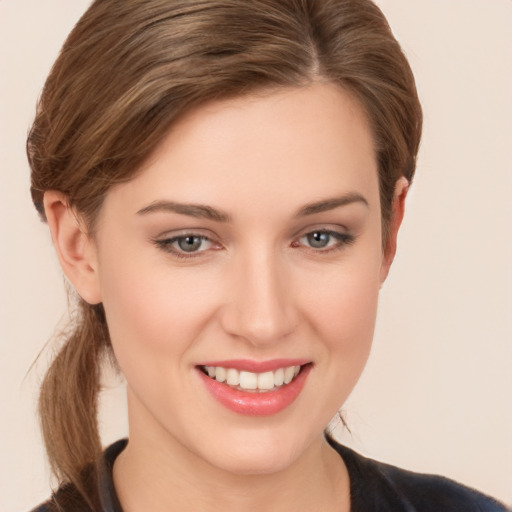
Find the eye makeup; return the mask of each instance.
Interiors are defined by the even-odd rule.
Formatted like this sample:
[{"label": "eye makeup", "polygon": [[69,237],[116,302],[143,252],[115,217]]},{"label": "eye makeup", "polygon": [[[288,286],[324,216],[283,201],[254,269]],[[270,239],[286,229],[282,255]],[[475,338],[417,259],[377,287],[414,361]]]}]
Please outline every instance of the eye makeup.
[{"label": "eye makeup", "polygon": [[[223,246],[220,243],[205,235],[199,232],[189,231],[191,232],[182,232],[173,236],[167,236],[163,238],[156,238],[151,241],[160,249],[180,259],[195,258],[203,256],[206,252],[222,250]],[[330,253],[341,250],[355,242],[356,236],[350,233],[342,232],[331,229],[323,228],[310,230],[294,238],[289,246],[294,249],[303,249],[314,253],[323,254]]]}]

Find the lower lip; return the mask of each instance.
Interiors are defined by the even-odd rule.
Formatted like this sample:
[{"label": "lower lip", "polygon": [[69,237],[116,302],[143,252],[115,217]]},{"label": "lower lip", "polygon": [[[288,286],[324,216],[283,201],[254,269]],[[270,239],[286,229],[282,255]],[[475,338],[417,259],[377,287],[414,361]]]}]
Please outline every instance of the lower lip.
[{"label": "lower lip", "polygon": [[208,390],[218,402],[230,410],[241,415],[256,416],[267,416],[279,413],[293,403],[300,393],[303,388],[312,365],[309,364],[302,367],[300,372],[294,380],[288,384],[280,387],[273,391],[259,392],[245,392],[231,387],[224,383],[219,382],[207,376],[198,368],[199,374]]}]

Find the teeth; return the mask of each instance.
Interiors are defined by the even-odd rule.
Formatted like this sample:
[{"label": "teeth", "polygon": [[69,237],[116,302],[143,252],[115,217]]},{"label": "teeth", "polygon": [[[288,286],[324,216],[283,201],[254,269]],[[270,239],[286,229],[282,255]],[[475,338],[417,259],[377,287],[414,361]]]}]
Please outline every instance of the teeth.
[{"label": "teeth", "polygon": [[294,376],[294,367],[287,367],[284,371],[284,383],[286,384],[290,383]]},{"label": "teeth", "polygon": [[244,371],[240,371],[240,386],[242,389],[253,390],[258,389],[258,375],[254,373]]},{"label": "teeth", "polygon": [[216,380],[220,382],[224,382],[226,379],[226,369],[222,367],[216,367],[216,372],[215,376]]},{"label": "teeth", "polygon": [[[240,383],[240,372],[234,369],[228,369],[226,373],[226,383],[232,386],[238,386]],[[214,367],[214,375],[212,376],[210,375],[211,377],[215,377],[216,372]],[[210,374],[209,370],[208,373]]]},{"label": "teeth", "polygon": [[279,386],[283,385],[284,381],[284,369],[282,368],[280,368],[274,372],[274,384],[275,386]]},{"label": "teeth", "polygon": [[241,371],[231,368],[205,366],[204,369],[210,377],[220,382],[225,382],[229,385],[242,390],[255,391],[270,391],[285,384],[289,384],[299,373],[301,368],[300,366],[292,366],[262,373],[256,373],[245,371]]},{"label": "teeth", "polygon": [[262,373],[257,376],[257,383],[258,389],[263,390],[268,390],[273,389],[275,385],[274,382],[274,373],[271,371],[263,373]]}]

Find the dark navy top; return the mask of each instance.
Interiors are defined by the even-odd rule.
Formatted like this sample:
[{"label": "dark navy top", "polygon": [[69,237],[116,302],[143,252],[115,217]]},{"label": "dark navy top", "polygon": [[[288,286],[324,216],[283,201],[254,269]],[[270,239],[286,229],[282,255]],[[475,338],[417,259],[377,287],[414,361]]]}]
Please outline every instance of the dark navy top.
[{"label": "dark navy top", "polygon": [[[507,512],[507,508],[492,498],[444,477],[416,473],[408,471],[364,457],[350,449],[339,444],[332,439],[328,439],[329,444],[338,452],[345,462],[350,478],[351,512]],[[66,485],[60,488],[49,501],[36,508],[31,512],[123,512],[115,490],[113,480],[113,465],[116,458],[126,446],[128,440],[120,440],[107,448],[102,457],[96,479],[90,485],[90,506],[72,485]]]}]

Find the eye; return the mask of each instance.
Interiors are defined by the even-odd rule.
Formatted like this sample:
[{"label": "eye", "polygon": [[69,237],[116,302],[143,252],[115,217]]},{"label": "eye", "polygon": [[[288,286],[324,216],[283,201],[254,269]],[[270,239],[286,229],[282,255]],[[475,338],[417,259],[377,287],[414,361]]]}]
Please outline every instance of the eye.
[{"label": "eye", "polygon": [[352,243],[354,240],[354,236],[349,234],[330,230],[316,230],[305,234],[298,239],[298,241],[292,244],[294,247],[305,246],[312,249],[326,252],[332,250],[339,248]]},{"label": "eye", "polygon": [[182,234],[184,235],[175,236],[170,238],[155,240],[156,245],[166,251],[174,254],[179,257],[190,257],[216,247],[216,245],[206,236],[195,234]]},{"label": "eye", "polygon": [[311,247],[320,249],[326,247],[330,244],[332,237],[330,233],[324,232],[314,232],[312,233],[308,233],[305,237],[308,243]]},{"label": "eye", "polygon": [[202,248],[201,246],[205,245],[205,239],[206,238],[192,235],[190,236],[181,237],[175,240],[175,244],[179,247],[179,249],[185,252],[195,252]]}]

